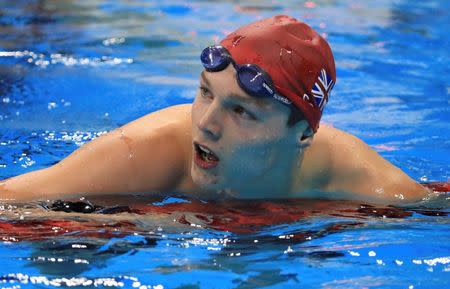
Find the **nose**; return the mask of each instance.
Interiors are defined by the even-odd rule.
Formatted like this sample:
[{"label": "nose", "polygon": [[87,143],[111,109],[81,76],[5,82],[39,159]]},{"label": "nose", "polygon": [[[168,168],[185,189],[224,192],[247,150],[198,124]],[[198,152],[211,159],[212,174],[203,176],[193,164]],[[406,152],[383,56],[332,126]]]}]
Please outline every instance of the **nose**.
[{"label": "nose", "polygon": [[221,137],[222,131],[222,127],[220,117],[221,119],[221,108],[214,104],[208,106],[205,112],[201,117],[197,125],[200,131],[204,133],[206,137],[210,138],[212,140],[217,140]]}]

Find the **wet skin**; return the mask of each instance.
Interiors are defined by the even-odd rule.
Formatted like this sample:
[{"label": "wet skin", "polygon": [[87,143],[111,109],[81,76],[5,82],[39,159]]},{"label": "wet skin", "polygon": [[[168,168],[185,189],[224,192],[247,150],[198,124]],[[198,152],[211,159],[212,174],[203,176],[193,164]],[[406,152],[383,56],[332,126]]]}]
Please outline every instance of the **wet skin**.
[{"label": "wet skin", "polygon": [[[234,197],[239,198],[282,198],[323,197],[331,199],[354,199],[382,203],[398,203],[419,200],[429,192],[379,155],[358,138],[330,126],[322,125],[314,136],[302,138],[310,134],[306,120],[301,121],[292,127],[286,127],[289,109],[280,102],[270,99],[257,99],[245,93],[237,84],[234,67],[229,66],[222,72],[201,72],[199,88],[193,104],[177,105],[149,114],[88,143],[54,166],[22,175],[0,182],[0,199],[22,201],[108,194],[124,194],[134,192],[179,192],[206,198]],[[197,151],[195,143],[213,151],[219,161],[205,165]]]}]

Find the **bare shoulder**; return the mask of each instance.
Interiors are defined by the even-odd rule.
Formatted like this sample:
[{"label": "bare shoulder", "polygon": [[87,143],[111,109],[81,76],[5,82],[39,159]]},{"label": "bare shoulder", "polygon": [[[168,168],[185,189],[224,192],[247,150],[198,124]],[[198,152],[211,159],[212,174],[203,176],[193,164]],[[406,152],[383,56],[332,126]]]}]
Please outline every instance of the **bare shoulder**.
[{"label": "bare shoulder", "polygon": [[369,201],[379,201],[400,202],[404,200],[409,201],[414,201],[423,197],[428,192],[425,188],[412,179],[401,170],[385,159],[363,141],[355,136],[333,127],[329,126],[322,126],[316,136],[314,142],[317,146],[316,150],[325,150],[326,162],[323,166],[327,166],[329,175],[329,181],[323,189],[329,192],[345,192]]},{"label": "bare shoulder", "polygon": [[169,151],[181,161],[186,143],[191,141],[191,104],[183,104],[169,107],[150,113],[127,124],[111,132],[121,138],[128,145],[137,145],[136,149],[144,156],[149,156],[162,151]]},{"label": "bare shoulder", "polygon": [[157,190],[171,190],[176,188],[178,183],[183,181],[186,177],[186,164],[190,162],[191,122],[191,104],[184,104],[169,107],[146,115],[116,130],[114,134],[121,134],[121,137],[129,139],[128,146],[132,152],[134,157],[134,166],[139,185],[139,190],[148,190],[153,189],[151,184],[156,182],[151,180],[167,180],[167,184]]},{"label": "bare shoulder", "polygon": [[121,128],[131,131],[138,130],[141,132],[152,132],[156,129],[173,127],[179,127],[184,126],[189,124],[190,118],[191,104],[182,104],[168,107],[148,114],[131,122]]}]

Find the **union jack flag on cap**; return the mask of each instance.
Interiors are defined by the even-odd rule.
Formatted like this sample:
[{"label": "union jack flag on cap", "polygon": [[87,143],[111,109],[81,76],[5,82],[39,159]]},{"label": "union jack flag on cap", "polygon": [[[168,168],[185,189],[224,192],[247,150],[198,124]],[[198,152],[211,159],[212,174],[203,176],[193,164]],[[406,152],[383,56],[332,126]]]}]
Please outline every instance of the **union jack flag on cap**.
[{"label": "union jack flag on cap", "polygon": [[317,105],[320,109],[322,112],[325,105],[328,101],[329,95],[334,85],[334,81],[327,74],[325,70],[326,69],[322,69],[318,77],[318,81],[314,83],[314,85],[312,89],[311,90],[311,94],[312,94]]}]

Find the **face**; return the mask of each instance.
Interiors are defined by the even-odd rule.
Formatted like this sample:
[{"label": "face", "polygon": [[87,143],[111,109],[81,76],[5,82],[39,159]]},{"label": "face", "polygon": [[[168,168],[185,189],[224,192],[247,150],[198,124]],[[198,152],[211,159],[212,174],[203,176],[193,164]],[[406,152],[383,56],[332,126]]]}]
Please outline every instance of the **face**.
[{"label": "face", "polygon": [[200,86],[192,107],[192,117],[193,159],[191,166],[191,174],[194,182],[202,188],[214,190],[229,189],[238,189],[254,182],[260,182],[263,177],[271,171],[287,150],[291,150],[295,143],[296,138],[286,124],[290,111],[288,107],[273,99],[260,99],[251,96],[241,89],[236,80],[236,70],[230,65],[225,69],[218,72],[211,72],[203,71],[200,78]]}]

